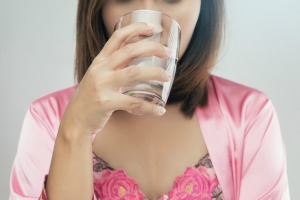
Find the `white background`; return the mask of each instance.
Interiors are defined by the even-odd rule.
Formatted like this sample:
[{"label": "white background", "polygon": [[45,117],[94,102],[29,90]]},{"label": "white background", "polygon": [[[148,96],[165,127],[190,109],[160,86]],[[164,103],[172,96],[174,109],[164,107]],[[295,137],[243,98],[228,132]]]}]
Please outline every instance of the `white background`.
[{"label": "white background", "polygon": [[[35,99],[50,92],[72,85],[74,81],[73,75],[75,36],[75,19],[77,2],[73,0],[53,0],[49,1],[31,0],[12,0],[8,1],[0,0],[0,7],[0,124],[0,199],[7,199],[9,194],[9,179],[10,169],[16,152],[20,129],[25,112],[29,104]],[[276,107],[281,123],[283,136],[287,147],[289,180],[290,184],[291,199],[300,199],[300,191],[297,187],[300,179],[299,171],[300,167],[300,88],[300,0],[227,0],[227,31],[226,42],[219,62],[214,73],[237,82],[256,88],[268,94]]]}]

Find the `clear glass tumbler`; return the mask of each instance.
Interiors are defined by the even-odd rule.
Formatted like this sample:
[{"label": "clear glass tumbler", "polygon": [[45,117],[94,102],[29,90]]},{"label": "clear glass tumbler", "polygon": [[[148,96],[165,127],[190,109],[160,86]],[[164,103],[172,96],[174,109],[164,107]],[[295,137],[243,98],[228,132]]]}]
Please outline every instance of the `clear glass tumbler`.
[{"label": "clear glass tumbler", "polygon": [[[167,58],[160,58],[155,56],[147,57],[143,57],[137,58],[131,61],[127,66],[136,65],[142,67],[146,67],[153,66],[160,67],[166,70],[172,76],[171,81],[167,82],[161,82],[152,80],[144,82],[139,82],[129,86],[122,88],[122,93],[135,97],[140,98],[153,103],[165,107],[168,97],[170,93],[173,82],[175,75],[178,58],[179,51],[180,47],[181,29],[178,23],[174,19],[167,15],[158,11],[150,10],[136,10],[128,13],[122,16],[117,22],[115,26],[115,30],[117,30],[132,23],[142,22],[146,23],[150,23],[156,27],[154,33],[150,36],[140,37],[140,40],[145,40],[149,41],[158,42],[169,48],[171,51],[171,55]],[[133,41],[129,41],[128,43],[133,42]],[[140,41],[134,41],[135,43]]]}]

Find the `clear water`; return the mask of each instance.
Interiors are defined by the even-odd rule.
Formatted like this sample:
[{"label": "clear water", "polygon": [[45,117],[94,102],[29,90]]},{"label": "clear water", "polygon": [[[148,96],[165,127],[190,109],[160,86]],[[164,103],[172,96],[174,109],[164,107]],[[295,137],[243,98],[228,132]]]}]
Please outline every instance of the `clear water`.
[{"label": "clear water", "polygon": [[[172,78],[169,82],[163,82],[155,81],[151,80],[146,82],[139,82],[131,86],[122,88],[122,92],[125,94],[142,99],[146,100],[147,101],[164,107],[166,104],[173,82],[176,70],[177,63],[178,59],[176,58],[161,59],[156,57],[155,64],[153,61],[153,57],[150,61],[152,65],[153,66],[157,66],[157,63],[163,64],[161,67],[168,71]],[[149,66],[149,61],[150,60],[141,62],[139,59],[139,63],[133,63],[143,67]],[[146,66],[145,62],[148,62]]]}]

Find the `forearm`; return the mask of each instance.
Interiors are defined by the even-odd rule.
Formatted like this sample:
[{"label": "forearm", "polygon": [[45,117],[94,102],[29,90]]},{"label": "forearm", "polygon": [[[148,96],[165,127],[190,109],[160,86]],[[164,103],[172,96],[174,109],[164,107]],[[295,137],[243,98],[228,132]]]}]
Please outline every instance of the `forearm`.
[{"label": "forearm", "polygon": [[91,200],[93,196],[93,181],[92,158],[92,136],[88,136],[84,134],[80,137],[78,133],[74,133],[79,130],[66,129],[60,128],[56,141],[49,173],[46,188],[48,199],[53,200],[64,200],[68,199],[77,200]]}]

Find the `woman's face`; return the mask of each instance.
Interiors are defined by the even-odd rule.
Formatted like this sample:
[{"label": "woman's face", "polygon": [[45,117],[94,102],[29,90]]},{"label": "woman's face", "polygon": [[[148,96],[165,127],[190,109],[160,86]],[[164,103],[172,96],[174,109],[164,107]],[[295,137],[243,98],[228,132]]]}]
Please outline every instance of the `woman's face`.
[{"label": "woman's face", "polygon": [[201,0],[106,0],[106,1],[102,9],[102,15],[105,26],[110,36],[113,31],[115,23],[122,15],[128,12],[135,10],[145,9],[150,10],[156,10],[164,13],[172,17],[180,24],[181,28],[181,42],[180,46],[179,59],[185,51],[192,36],[199,14],[200,14]]}]

